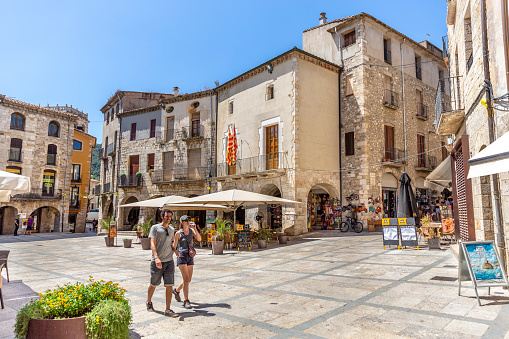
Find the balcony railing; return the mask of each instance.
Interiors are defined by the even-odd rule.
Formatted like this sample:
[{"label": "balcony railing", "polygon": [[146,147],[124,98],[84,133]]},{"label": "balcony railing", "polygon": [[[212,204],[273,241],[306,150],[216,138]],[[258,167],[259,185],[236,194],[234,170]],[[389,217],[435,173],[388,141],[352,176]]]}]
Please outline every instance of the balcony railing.
[{"label": "balcony railing", "polygon": [[56,164],[56,154],[47,154],[47,165],[51,165],[55,166]]},{"label": "balcony railing", "polygon": [[187,181],[206,180],[208,173],[208,167],[193,167],[189,168],[185,167],[180,167],[178,168],[168,168],[156,170],[152,173],[151,177],[153,183],[170,182]]},{"label": "balcony railing", "polygon": [[9,153],[9,161],[20,162],[21,162],[21,149],[19,148],[10,148]]},{"label": "balcony railing", "polygon": [[186,140],[187,139],[199,138],[203,138],[204,136],[205,129],[203,125],[200,125],[196,124],[198,125],[194,125],[183,127],[182,127],[181,131],[178,132],[178,138]]},{"label": "balcony railing", "polygon": [[427,106],[423,104],[418,102],[417,105],[417,109],[416,116],[423,119],[427,120],[428,118],[428,108]]},{"label": "balcony railing", "polygon": [[462,76],[457,76],[439,80],[438,86],[435,99],[435,119],[434,124],[436,127],[436,132],[440,135],[444,135],[455,134],[463,120],[464,114],[464,101],[462,95],[461,86]]},{"label": "balcony railing", "polygon": [[60,189],[52,191],[54,192],[43,191],[43,189],[35,189],[33,188],[27,193],[18,194],[11,196],[11,199],[35,200],[49,200],[53,199],[57,200],[62,198],[62,190]]},{"label": "balcony railing", "polygon": [[402,150],[392,147],[388,147],[390,148],[385,148],[384,153],[384,157],[382,158],[382,162],[387,163],[385,162],[396,163],[405,163],[404,156],[404,150]]},{"label": "balcony railing", "polygon": [[72,177],[71,178],[71,182],[74,183],[81,183],[81,177],[79,176],[74,176]]},{"label": "balcony railing", "polygon": [[108,156],[110,155],[114,155],[116,152],[116,143],[112,143],[107,146],[107,151],[106,155]]},{"label": "balcony railing", "polygon": [[157,142],[162,144],[163,143],[169,142],[175,140],[176,140],[177,134],[175,130],[173,129],[167,129],[163,130],[156,130],[156,136],[155,134],[156,140]]},{"label": "balcony railing", "polygon": [[121,176],[119,179],[119,186],[122,187],[137,187],[142,185],[143,178],[142,177],[142,176],[131,175],[129,176]]},{"label": "balcony railing", "polygon": [[399,107],[399,94],[391,90],[385,89],[384,92],[383,102],[385,106],[393,107],[394,108]]},{"label": "balcony railing", "polygon": [[236,164],[231,166],[226,163],[217,164],[217,176],[219,177],[231,175],[236,175],[253,174],[278,169],[285,169],[289,168],[287,157],[284,152],[279,152],[241,159],[237,159]]},{"label": "balcony railing", "polygon": [[389,64],[392,64],[391,51],[389,50],[384,50],[384,61]]},{"label": "balcony railing", "polygon": [[95,195],[99,195],[101,192],[101,185],[96,185],[96,186],[92,188],[92,194]]},{"label": "balcony railing", "polygon": [[105,183],[103,186],[102,194],[103,193],[110,193],[111,191],[111,183]]},{"label": "balcony railing", "polygon": [[432,170],[437,167],[437,159],[435,156],[431,156],[426,154],[419,154],[417,157],[417,168]]},{"label": "balcony railing", "polygon": [[79,210],[81,205],[79,200],[77,201],[71,201],[69,205],[69,209],[72,210]]}]

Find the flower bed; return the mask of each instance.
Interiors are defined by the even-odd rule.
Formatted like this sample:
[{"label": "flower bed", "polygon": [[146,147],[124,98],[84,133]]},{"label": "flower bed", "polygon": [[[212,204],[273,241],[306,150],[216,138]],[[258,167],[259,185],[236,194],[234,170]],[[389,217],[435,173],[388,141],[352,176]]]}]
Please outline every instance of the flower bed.
[{"label": "flower bed", "polygon": [[88,283],[66,284],[40,294],[40,299],[31,301],[18,312],[15,327],[16,338],[25,338],[28,332],[31,319],[62,319],[86,316],[86,330],[88,338],[129,338],[129,332],[128,327],[131,321],[131,312],[128,300],[125,296],[125,289],[110,281],[95,281],[91,276]]}]

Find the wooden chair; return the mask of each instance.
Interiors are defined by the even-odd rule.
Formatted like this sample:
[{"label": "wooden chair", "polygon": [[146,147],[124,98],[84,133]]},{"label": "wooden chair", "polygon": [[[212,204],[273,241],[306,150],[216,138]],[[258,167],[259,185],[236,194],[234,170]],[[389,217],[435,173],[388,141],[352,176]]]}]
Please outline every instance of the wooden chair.
[{"label": "wooden chair", "polygon": [[5,265],[6,264],[2,264],[4,263],[0,264],[0,300],[1,308],[4,309],[4,304],[2,292],[2,287],[3,283],[1,275],[1,273]]},{"label": "wooden chair", "polygon": [[6,270],[7,276],[7,280],[9,283],[8,263],[7,265],[8,258],[10,251],[8,250],[4,250],[0,251],[0,265],[3,264],[4,264]]}]

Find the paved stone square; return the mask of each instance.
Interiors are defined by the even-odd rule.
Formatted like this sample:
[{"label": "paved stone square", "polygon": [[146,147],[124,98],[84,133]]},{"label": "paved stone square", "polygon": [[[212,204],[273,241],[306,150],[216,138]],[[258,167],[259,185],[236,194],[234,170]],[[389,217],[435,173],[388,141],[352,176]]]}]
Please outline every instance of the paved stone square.
[{"label": "paved stone square", "polygon": [[[9,270],[11,282],[7,283],[3,272],[5,309],[0,311],[0,338],[11,338],[16,311],[38,293],[67,282],[86,281],[91,274],[96,279],[105,279],[119,282],[127,291],[133,310],[132,338],[182,338],[197,337],[220,338],[361,338],[366,337],[389,338],[419,337],[462,338],[509,338],[509,294],[501,288],[495,288],[489,297],[485,288],[480,290],[483,306],[478,306],[470,282],[464,284],[462,296],[458,296],[457,275],[457,260],[449,249],[432,251],[410,248],[403,251],[393,248],[383,250],[380,234],[341,234],[337,231],[320,231],[292,239],[288,245],[271,244],[268,249],[247,251],[226,250],[223,256],[212,256],[209,249],[197,249],[195,272],[190,289],[190,298],[194,308],[188,311],[173,300],[172,308],[180,314],[179,318],[164,317],[164,293],[161,287],[156,290],[153,301],[156,312],[151,314],[145,310],[146,292],[149,280],[150,251],[143,251],[138,243],[129,249],[118,247],[107,248],[102,236],[96,237],[89,234],[47,234],[15,237],[0,236],[0,250],[11,250],[9,258]],[[176,283],[180,283],[181,277],[178,271],[175,276]]]}]

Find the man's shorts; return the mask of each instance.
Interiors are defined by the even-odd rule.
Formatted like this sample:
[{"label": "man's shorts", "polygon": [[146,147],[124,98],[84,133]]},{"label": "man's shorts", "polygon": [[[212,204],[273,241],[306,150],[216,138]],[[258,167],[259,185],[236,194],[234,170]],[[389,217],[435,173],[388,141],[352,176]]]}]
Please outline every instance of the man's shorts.
[{"label": "man's shorts", "polygon": [[150,286],[158,286],[161,282],[162,277],[164,281],[164,286],[174,286],[174,273],[175,269],[173,260],[166,262],[162,262],[162,268],[160,269],[156,267],[155,261],[151,261],[150,268],[151,277],[150,282]]},{"label": "man's shorts", "polygon": [[194,265],[194,257],[192,257],[186,252],[182,253],[181,252],[179,256],[177,259],[177,266],[183,265],[187,265],[189,266]]}]

